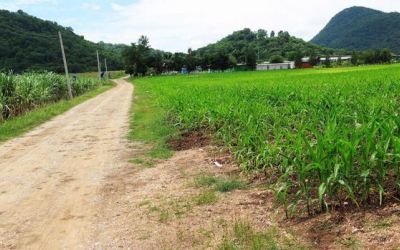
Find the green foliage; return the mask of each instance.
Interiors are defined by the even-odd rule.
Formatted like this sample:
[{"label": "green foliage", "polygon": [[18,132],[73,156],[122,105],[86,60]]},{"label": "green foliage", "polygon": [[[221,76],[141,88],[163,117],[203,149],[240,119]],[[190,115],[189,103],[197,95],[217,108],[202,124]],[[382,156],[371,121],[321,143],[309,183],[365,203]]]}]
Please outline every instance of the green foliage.
[{"label": "green foliage", "polygon": [[[370,197],[379,197],[374,204],[382,204],[390,188],[400,187],[400,171],[398,167],[400,159],[400,121],[398,96],[400,92],[400,65],[362,67],[269,72],[242,72],[198,75],[193,76],[158,77],[138,79],[136,85],[152,94],[152,100],[164,110],[168,110],[169,123],[183,130],[197,130],[206,128],[215,132],[215,136],[229,148],[244,171],[258,170],[268,172],[268,177],[274,174],[276,197],[286,210],[294,208],[296,204],[305,204],[310,213],[321,208],[325,210],[337,205],[342,207],[345,201],[360,206],[375,201]],[[219,183],[210,178],[206,183]]]},{"label": "green foliage", "polygon": [[333,48],[342,48],[352,50],[379,49],[384,48],[388,48],[396,53],[400,53],[400,45],[398,41],[400,36],[400,29],[399,25],[400,21],[400,14],[395,12],[390,13],[386,13],[379,11],[362,7],[353,7],[344,10],[336,15],[316,37],[311,40],[314,43]]},{"label": "green foliage", "polygon": [[265,230],[259,231],[255,230],[249,222],[241,220],[237,220],[234,225],[231,233],[228,232],[224,237],[222,243],[218,247],[218,249],[223,250],[259,250],[296,249],[305,249],[305,247],[301,245],[296,243],[285,234],[281,233],[277,228],[273,227]]},{"label": "green foliage", "polygon": [[366,64],[375,64],[390,63],[392,59],[392,57],[391,52],[387,49],[377,49],[373,51],[365,51],[361,53],[356,54],[358,61],[362,60],[361,61]]},{"label": "green foliage", "polygon": [[[0,73],[0,122],[7,119],[20,115],[35,108],[67,98],[67,85],[64,77],[53,73],[43,73],[39,74],[35,73],[29,73],[22,75],[15,75],[12,73]],[[74,96],[78,96],[86,92],[99,86],[100,84],[97,79],[90,78],[78,77],[77,79],[72,81],[72,92]]]},{"label": "green foliage", "polygon": [[200,187],[208,187],[216,184],[219,180],[214,176],[212,175],[202,174],[195,179],[195,184]]},{"label": "green foliage", "polygon": [[147,154],[148,157],[153,158],[166,158],[171,157],[172,153],[167,144],[168,139],[176,135],[176,129],[167,122],[165,112],[158,104],[153,102],[152,94],[148,92],[144,86],[137,85],[135,88],[135,99],[132,103],[130,126],[130,131],[128,137],[131,140],[139,141],[151,144],[151,149]]},{"label": "green foliage", "polygon": [[123,64],[121,54],[124,45],[112,45],[101,42],[97,44],[85,40],[83,36],[76,35],[71,28],[66,28],[61,26],[54,22],[46,21],[40,19],[29,15],[21,11],[15,12],[11,12],[4,10],[0,10],[0,70],[6,71],[11,70],[18,72],[34,70],[35,71],[43,70],[57,72],[63,72],[62,57],[58,37],[58,31],[61,31],[63,37],[67,59],[68,60],[70,72],[80,72],[97,71],[96,50],[99,50],[101,58],[107,58],[107,61],[109,70],[115,70],[123,68]]},{"label": "green foliage", "polygon": [[245,187],[246,185],[241,181],[237,179],[222,179],[216,183],[215,189],[220,192],[230,192],[237,189],[241,189]]},{"label": "green foliage", "polygon": [[206,174],[202,174],[196,178],[195,181],[196,186],[203,187],[211,187],[213,186],[216,191],[223,192],[229,192],[237,189],[241,189],[246,187],[246,184],[244,183],[240,180],[236,178],[221,178],[211,175]]},{"label": "green foliage", "polygon": [[202,193],[201,193],[197,196],[194,199],[197,205],[206,205],[213,204],[217,202],[218,198],[217,193],[216,195],[215,191],[206,191]]},{"label": "green foliage", "polygon": [[271,56],[278,55],[281,61],[295,53],[303,55],[317,55],[323,53],[333,53],[335,50],[325,48],[309,43],[297,38],[290,36],[288,32],[279,31],[278,36],[268,37],[266,30],[259,30],[255,33],[249,29],[243,29],[232,34],[215,43],[194,51],[189,48],[188,53],[170,53],[157,50],[150,48],[148,40],[146,37],[146,46],[141,46],[139,41],[137,45],[133,44],[124,50],[125,72],[136,75],[150,75],[149,69],[152,68],[152,75],[171,71],[180,72],[184,67],[193,72],[198,65],[202,69],[208,69],[220,71],[236,68],[238,63],[246,66],[244,68],[250,70],[255,69],[257,61],[264,61],[269,60]]},{"label": "green foliage", "polygon": [[224,65],[216,63],[212,58],[217,53],[225,53],[234,57],[238,63],[246,63],[251,68],[255,67],[255,58],[259,61],[268,61],[272,56],[277,55],[287,59],[292,53],[297,52],[306,55],[318,54],[333,53],[334,50],[321,47],[294,37],[287,32],[280,31],[277,37],[272,30],[270,38],[265,30],[259,30],[256,32],[251,31],[251,30],[247,28],[242,30],[237,31],[215,43],[199,49],[195,52],[198,56],[200,65],[204,68],[219,69],[225,69]]},{"label": "green foliage", "polygon": [[284,62],[284,58],[282,56],[278,55],[274,55],[270,58],[270,62],[273,63],[282,63]]}]

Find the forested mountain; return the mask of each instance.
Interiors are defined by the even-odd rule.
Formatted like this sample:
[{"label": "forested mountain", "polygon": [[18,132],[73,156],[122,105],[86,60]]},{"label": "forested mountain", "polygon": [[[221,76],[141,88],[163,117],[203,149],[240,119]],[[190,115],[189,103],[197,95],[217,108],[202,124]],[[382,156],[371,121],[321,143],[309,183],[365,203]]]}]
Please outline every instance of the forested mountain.
[{"label": "forested mountain", "polygon": [[333,53],[333,49],[324,48],[320,46],[313,44],[292,36],[287,32],[280,31],[276,33],[272,30],[269,35],[266,30],[261,29],[255,32],[251,31],[250,29],[246,28],[227,36],[216,43],[209,45],[196,51],[199,55],[206,57],[211,57],[211,62],[213,54],[226,53],[235,61],[239,63],[245,63],[249,61],[249,58],[255,56],[258,61],[265,61],[269,60],[274,56],[280,56],[284,58],[293,60],[295,56],[301,54],[302,56],[319,55],[324,55],[328,53]]},{"label": "forested mountain", "polygon": [[343,48],[351,50],[378,49],[383,48],[387,48],[396,53],[400,53],[400,13],[395,12],[389,13],[362,7],[353,7],[346,9],[334,16],[324,29],[315,37],[310,41],[317,44],[334,48]]},{"label": "forested mountain", "polygon": [[4,10],[0,10],[0,70],[12,70],[19,72],[29,70],[43,70],[59,72],[63,71],[62,57],[58,37],[58,30],[62,33],[70,71],[74,72],[97,71],[96,50],[98,49],[102,58],[107,58],[108,65],[110,70],[123,68],[121,53],[125,45],[116,45],[101,43],[98,44],[85,40],[83,36],[76,35],[71,28],[63,27],[54,22],[49,21],[45,21],[27,14],[22,11],[15,12],[11,12]]}]

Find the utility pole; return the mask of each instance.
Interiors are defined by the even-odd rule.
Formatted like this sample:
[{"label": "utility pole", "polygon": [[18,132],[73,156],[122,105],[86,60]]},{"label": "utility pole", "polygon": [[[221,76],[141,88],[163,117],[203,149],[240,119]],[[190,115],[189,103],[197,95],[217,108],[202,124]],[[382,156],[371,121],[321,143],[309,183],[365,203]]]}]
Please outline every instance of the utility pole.
[{"label": "utility pole", "polygon": [[59,31],[58,33],[60,41],[61,48],[63,59],[63,60],[65,71],[66,78],[68,90],[68,95],[69,99],[71,99],[73,98],[71,84],[69,77],[68,67],[66,58],[64,48],[61,32]]},{"label": "utility pole", "polygon": [[98,70],[99,78],[101,81],[101,65],[100,64],[99,53],[97,49],[96,54],[97,52],[97,56]]},{"label": "utility pole", "polygon": [[108,69],[107,64],[107,60],[105,57],[105,72],[106,78],[108,81]]}]

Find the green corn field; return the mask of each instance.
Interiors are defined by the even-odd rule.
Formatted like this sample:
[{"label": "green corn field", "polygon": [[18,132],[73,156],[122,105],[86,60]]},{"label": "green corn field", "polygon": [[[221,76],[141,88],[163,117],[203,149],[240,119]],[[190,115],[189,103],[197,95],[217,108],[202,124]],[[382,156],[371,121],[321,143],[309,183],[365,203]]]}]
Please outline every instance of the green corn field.
[{"label": "green corn field", "polygon": [[245,72],[158,77],[137,79],[135,83],[142,92],[149,93],[155,104],[163,108],[167,112],[166,121],[182,130],[208,130],[213,132],[216,139],[222,141],[231,152],[244,171],[258,171],[266,174],[275,193],[276,200],[284,209],[289,217],[290,212],[301,210],[310,214],[346,206],[358,207],[383,204],[387,200],[400,196],[400,65],[384,65],[352,68],[299,70],[270,72]]},{"label": "green corn field", "polygon": [[[62,99],[67,99],[67,87],[65,77],[54,73],[28,73],[21,75],[16,75],[12,73],[0,73],[0,122],[7,119],[20,115],[30,110],[47,104],[56,102]],[[72,82],[73,95],[76,96],[80,95],[89,90],[93,89],[99,85],[99,80],[92,78],[79,77]]]}]

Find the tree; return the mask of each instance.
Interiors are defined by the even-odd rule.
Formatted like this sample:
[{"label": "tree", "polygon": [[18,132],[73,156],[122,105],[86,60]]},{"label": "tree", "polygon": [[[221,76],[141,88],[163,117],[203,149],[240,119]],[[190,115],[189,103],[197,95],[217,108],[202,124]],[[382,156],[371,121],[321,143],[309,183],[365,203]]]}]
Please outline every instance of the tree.
[{"label": "tree", "polygon": [[267,38],[268,36],[268,35],[267,31],[263,29],[259,29],[257,32],[257,40],[263,40]]},{"label": "tree", "polygon": [[290,53],[289,52],[289,57],[287,58],[291,61],[294,61],[296,66],[296,67],[300,67],[302,63],[302,59],[304,55],[301,51],[298,50]]},{"label": "tree", "polygon": [[383,49],[381,53],[381,58],[379,59],[383,62],[381,63],[390,63],[392,59],[392,55],[389,49]]},{"label": "tree", "polygon": [[270,58],[270,62],[273,63],[283,63],[284,60],[282,56],[278,55],[274,55]]},{"label": "tree", "polygon": [[144,36],[141,36],[138,41],[137,45],[133,43],[132,45],[123,52],[125,63],[125,68],[127,72],[134,70],[133,74],[137,75],[139,74],[146,75],[147,69],[152,66],[151,63],[152,61],[155,65],[155,61],[159,62],[156,56],[153,59],[151,56],[151,51],[148,38]]},{"label": "tree", "polygon": [[276,37],[275,36],[275,33],[272,29],[270,36],[272,38]]},{"label": "tree", "polygon": [[139,38],[138,42],[138,46],[140,46],[145,49],[149,49],[150,48],[149,44],[149,40],[148,37],[147,37],[143,35]]},{"label": "tree", "polygon": [[254,51],[253,47],[248,47],[246,50],[246,66],[250,69],[255,69],[256,67],[257,62],[257,58],[255,50]]},{"label": "tree", "polygon": [[211,68],[215,70],[225,70],[229,68],[231,66],[230,63],[229,55],[225,49],[221,48],[219,48],[211,54]]},{"label": "tree", "polygon": [[187,53],[185,61],[186,61],[186,65],[188,70],[191,71],[195,70],[196,64],[196,60],[193,52],[191,48],[189,48]]},{"label": "tree", "polygon": [[326,68],[330,68],[331,67],[331,63],[330,56],[328,55],[326,55],[324,64]]},{"label": "tree", "polygon": [[312,66],[314,66],[318,64],[319,62],[319,58],[313,50],[310,54],[310,59],[309,61]]},{"label": "tree", "polygon": [[351,55],[351,61],[352,65],[358,65],[358,55],[354,50]]},{"label": "tree", "polygon": [[343,57],[339,56],[337,61],[337,65],[340,66],[342,65],[343,61],[342,62],[342,58]]}]

